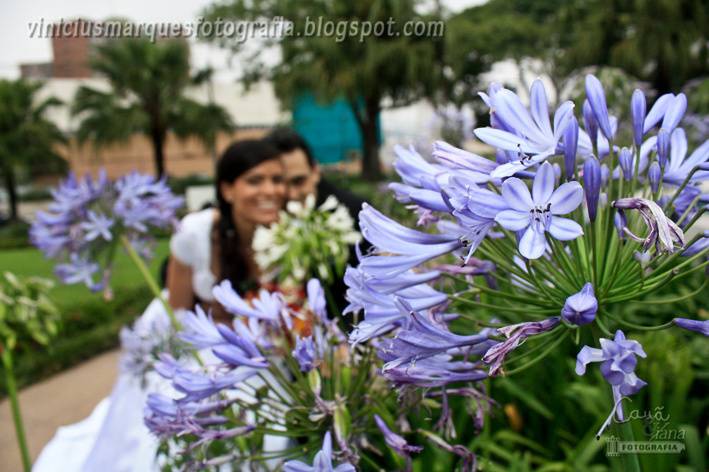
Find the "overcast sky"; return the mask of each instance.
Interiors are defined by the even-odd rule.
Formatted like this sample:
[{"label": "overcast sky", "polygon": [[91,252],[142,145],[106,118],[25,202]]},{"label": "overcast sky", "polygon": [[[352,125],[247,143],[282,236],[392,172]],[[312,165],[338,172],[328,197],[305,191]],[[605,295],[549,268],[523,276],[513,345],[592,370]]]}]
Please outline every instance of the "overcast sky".
[{"label": "overcast sky", "polygon": [[[63,18],[67,19],[79,17],[101,20],[110,17],[126,17],[136,22],[186,22],[193,21],[204,7],[210,4],[210,0],[18,0],[2,0],[0,7],[0,43],[2,47],[0,54],[0,77],[19,77],[18,63],[35,62],[50,62],[52,56],[50,38],[30,38],[30,23],[42,20],[46,23],[52,23]],[[210,65],[217,70],[216,80],[229,80],[237,76],[237,71],[227,63],[228,55],[225,51],[201,43],[192,45],[192,60],[194,68]],[[443,4],[450,10],[455,12],[476,4],[482,3],[486,0],[443,0]]]}]

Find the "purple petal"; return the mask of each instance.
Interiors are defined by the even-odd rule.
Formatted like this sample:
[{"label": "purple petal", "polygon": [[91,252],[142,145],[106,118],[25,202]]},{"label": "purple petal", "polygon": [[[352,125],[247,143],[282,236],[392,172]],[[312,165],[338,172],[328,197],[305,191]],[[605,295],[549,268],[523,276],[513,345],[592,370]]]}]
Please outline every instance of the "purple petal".
[{"label": "purple petal", "polygon": [[577,375],[584,375],[585,373],[587,364],[594,362],[600,362],[605,360],[606,358],[602,350],[596,348],[592,348],[588,346],[584,346],[578,354],[577,357],[576,367],[575,371]]},{"label": "purple petal", "polygon": [[536,79],[531,86],[531,91],[530,110],[535,123],[545,135],[553,135],[549,119],[548,102],[544,87],[540,79]]},{"label": "purple petal", "polygon": [[544,162],[540,167],[534,179],[532,192],[534,204],[538,206],[545,206],[554,191],[555,179],[555,175],[553,167],[548,162]]},{"label": "purple petal", "polygon": [[561,185],[555,190],[548,201],[551,203],[551,213],[554,215],[561,215],[570,213],[580,205],[583,199],[584,194],[583,189],[578,182],[573,181]]},{"label": "purple petal", "polygon": [[594,115],[602,132],[607,139],[611,140],[613,136],[607,109],[605,96],[602,85],[596,77],[590,74],[588,74],[585,81],[587,97]]},{"label": "purple petal", "polygon": [[536,259],[540,257],[544,254],[546,247],[546,241],[543,233],[539,233],[530,226],[525,232],[519,243],[519,250],[522,256],[528,259]]},{"label": "purple petal", "polygon": [[684,114],[687,107],[687,101],[686,96],[682,93],[680,93],[672,100],[667,109],[664,116],[661,127],[669,131],[670,132],[676,128]]},{"label": "purple petal", "polygon": [[529,225],[529,212],[521,212],[514,210],[505,210],[498,213],[494,220],[506,229],[514,231],[519,231],[525,228]]},{"label": "purple petal", "polygon": [[522,180],[512,177],[505,181],[502,186],[502,195],[509,207],[522,212],[528,212],[534,205],[528,187]]},{"label": "purple petal", "polygon": [[670,93],[663,95],[657,99],[653,106],[652,106],[645,119],[643,129],[643,133],[647,133],[652,128],[661,120],[674,97],[674,95]]},{"label": "purple petal", "polygon": [[556,240],[566,241],[574,239],[582,235],[583,233],[582,227],[574,221],[569,219],[556,216],[552,216],[550,225],[548,230]]}]

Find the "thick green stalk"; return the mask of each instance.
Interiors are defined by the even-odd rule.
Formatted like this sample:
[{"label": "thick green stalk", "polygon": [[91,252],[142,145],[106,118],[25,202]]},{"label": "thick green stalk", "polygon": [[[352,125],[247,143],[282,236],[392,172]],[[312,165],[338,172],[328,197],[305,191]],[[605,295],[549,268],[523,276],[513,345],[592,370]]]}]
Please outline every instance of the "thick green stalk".
[{"label": "thick green stalk", "polygon": [[121,242],[130,257],[140,272],[151,291],[154,297],[160,300],[169,316],[172,325],[175,330],[179,331],[181,327],[172,309],[162,295],[162,292],[160,288],[145,263],[135,250],[126,236],[122,234],[121,238]]},{"label": "thick green stalk", "polygon": [[29,452],[26,441],[26,437],[20,409],[13,368],[11,351],[4,346],[0,346],[2,350],[2,360],[5,372],[7,391],[10,401],[11,411],[19,449],[22,460],[23,468],[24,472],[30,472],[31,468],[31,462]]},{"label": "thick green stalk", "polygon": [[[632,453],[624,454],[624,472],[640,472],[641,470],[637,453]],[[635,440],[631,425],[629,421],[626,421],[618,425],[618,430],[620,439],[626,442],[632,442]]]}]

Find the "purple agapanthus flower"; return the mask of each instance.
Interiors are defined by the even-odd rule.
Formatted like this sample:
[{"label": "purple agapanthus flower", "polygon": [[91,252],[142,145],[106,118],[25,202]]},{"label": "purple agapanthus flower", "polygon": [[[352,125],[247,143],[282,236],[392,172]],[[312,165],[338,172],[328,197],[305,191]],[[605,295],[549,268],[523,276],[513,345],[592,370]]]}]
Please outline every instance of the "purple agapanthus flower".
[{"label": "purple agapanthus flower", "polygon": [[58,264],[55,268],[55,273],[62,282],[68,284],[83,283],[93,291],[100,291],[105,285],[100,281],[98,282],[94,281],[94,275],[98,272],[100,268],[98,264],[90,261],[76,254],[71,254],[69,263]]},{"label": "purple agapanthus flower", "polygon": [[353,472],[357,469],[349,463],[343,463],[333,467],[333,460],[332,441],[330,431],[326,431],[323,440],[322,448],[315,456],[312,466],[300,461],[294,460],[287,461],[283,466],[284,472]]},{"label": "purple agapanthus flower", "polygon": [[[302,372],[309,372],[319,364],[325,356],[327,351],[328,342],[323,331],[323,326],[316,325],[312,327],[313,335],[306,337],[297,337],[295,349],[292,351],[292,355],[296,360]],[[342,340],[344,343],[344,336]]]},{"label": "purple agapanthus flower", "polygon": [[549,232],[554,238],[564,241],[571,240],[583,234],[581,226],[573,220],[558,216],[572,212],[582,202],[584,194],[583,189],[578,182],[567,182],[554,190],[555,177],[552,166],[548,163],[543,163],[534,179],[532,195],[524,182],[514,177],[506,180],[502,187],[502,195],[510,209],[498,213],[495,219],[504,228],[515,231],[525,231],[519,243],[519,252],[528,259],[536,259],[542,256],[546,247],[545,232]]},{"label": "purple agapanthus flower", "polygon": [[363,236],[376,247],[379,252],[392,253],[396,255],[376,255],[363,258],[360,263],[362,268],[369,274],[382,278],[395,276],[408,270],[426,261],[449,253],[463,246],[456,235],[423,233],[403,226],[380,213],[372,207],[365,203],[359,215],[360,226]]},{"label": "purple agapanthus flower", "polygon": [[388,364],[389,369],[397,365],[430,357],[443,353],[454,354],[463,354],[467,357],[480,356],[495,342],[490,340],[488,332],[468,336],[458,335],[449,331],[443,323],[439,323],[418,313],[404,300],[396,298],[396,303],[401,313],[408,318],[410,322],[407,327],[400,330],[387,346],[383,346],[382,350],[396,359],[395,361],[390,360]]},{"label": "purple agapanthus flower", "polygon": [[146,231],[148,226],[163,228],[176,225],[175,213],[184,203],[184,198],[173,195],[164,178],[158,180],[148,175],[133,172],[122,177],[116,183],[117,197],[113,208],[114,212],[123,222],[125,226],[142,232]]},{"label": "purple agapanthus flower", "polygon": [[[498,166],[495,162],[478,155],[451,145],[442,141],[435,141],[433,148],[433,155],[443,168],[447,169],[449,175],[461,175],[470,180],[480,184],[490,181],[490,174]],[[442,180],[439,175],[438,182]]]},{"label": "purple agapanthus flower", "polygon": [[581,291],[568,297],[561,312],[562,318],[573,325],[581,325],[588,324],[594,321],[598,307],[598,303],[594,293],[593,285],[589,282],[584,285]]},{"label": "purple agapanthus flower", "polygon": [[418,453],[422,451],[423,447],[413,445],[409,445],[405,439],[391,430],[379,415],[375,414],[374,417],[377,426],[384,436],[385,441],[388,446],[394,450],[397,454],[406,459],[409,459],[411,453]]},{"label": "purple agapanthus flower", "polygon": [[490,127],[475,129],[475,134],[482,141],[496,148],[519,153],[519,159],[498,166],[489,174],[494,178],[502,178],[510,176],[531,166],[542,162],[548,157],[557,153],[557,147],[573,115],[573,103],[569,101],[562,103],[555,113],[552,127],[549,117],[548,102],[541,80],[535,80],[530,89],[530,109],[525,108],[517,95],[506,89],[499,90],[487,99],[497,119],[504,124],[504,130]]},{"label": "purple agapanthus flower", "polygon": [[219,332],[212,319],[203,310],[198,303],[195,308],[195,312],[187,312],[181,317],[182,331],[178,333],[178,337],[192,346],[197,349],[211,348],[226,343],[226,342]]},{"label": "purple agapanthus flower", "polygon": [[673,320],[674,324],[684,329],[694,331],[704,335],[705,336],[709,336],[709,320],[702,321],[684,318],[674,318]]},{"label": "purple agapanthus flower", "polygon": [[413,359],[407,362],[401,362],[393,353],[394,351],[391,346],[391,340],[385,340],[378,351],[378,355],[385,363],[382,368],[382,375],[397,386],[410,385],[427,388],[438,387],[457,382],[474,382],[482,380],[488,377],[488,373],[484,370],[479,362],[473,362],[462,360],[455,360],[453,356],[448,354],[440,354],[419,359]]},{"label": "purple agapanthus flower", "polygon": [[319,321],[326,324],[329,322],[327,314],[327,306],[324,289],[323,289],[322,285],[318,279],[313,278],[309,280],[306,286],[308,305],[314,314],[318,317]]},{"label": "purple agapanthus flower", "polygon": [[226,342],[212,347],[212,351],[217,357],[231,366],[235,367],[244,366],[255,368],[267,368],[269,364],[267,359],[263,355],[256,344],[255,340],[251,339],[251,333],[241,320],[235,320],[233,330],[222,324],[217,325],[217,329],[219,333]]},{"label": "purple agapanthus flower", "polygon": [[290,327],[290,319],[287,315],[284,302],[281,294],[276,292],[270,293],[263,289],[259,291],[259,296],[254,298],[249,302],[243,299],[234,289],[229,280],[225,280],[213,287],[212,292],[216,300],[224,307],[226,311],[234,315],[247,317],[265,321],[277,325],[283,319]]},{"label": "purple agapanthus flower", "polygon": [[210,374],[190,371],[185,369],[182,369],[177,371],[172,379],[172,384],[176,390],[184,394],[184,396],[176,400],[179,402],[194,402],[202,400],[215,395],[225,389],[229,389],[253,376],[258,372],[254,369],[237,369],[223,374],[217,372]]},{"label": "purple agapanthus flower", "polygon": [[112,261],[103,255],[114,253],[113,248],[116,240],[125,236],[131,245],[140,246],[150,237],[149,230],[156,227],[165,228],[168,221],[174,222],[176,210],[182,205],[182,199],[173,195],[164,181],[156,181],[153,177],[134,173],[112,184],[102,169],[95,181],[89,175],[79,180],[72,173],[52,192],[53,200],[46,212],[39,212],[30,230],[31,241],[49,258],[58,260],[57,272],[65,283],[85,282],[93,291],[101,287],[86,276],[88,268],[96,266],[96,271],[103,269],[103,288],[109,290],[110,269]]},{"label": "purple agapanthus flower", "polygon": [[113,220],[100,213],[89,210],[87,213],[87,221],[81,223],[81,227],[86,231],[84,238],[88,241],[92,241],[100,237],[107,241],[111,241],[113,237],[110,228],[115,224]]},{"label": "purple agapanthus flower", "polygon": [[607,140],[612,140],[615,133],[612,129],[606,103],[605,94],[601,82],[593,74],[588,74],[585,79],[585,87],[587,98],[595,119],[598,124],[599,128]]},{"label": "purple agapanthus flower", "polygon": [[490,365],[489,374],[491,376],[498,374],[501,370],[505,359],[508,354],[519,346],[528,337],[540,334],[549,331],[557,326],[560,321],[560,317],[556,316],[541,321],[527,322],[511,325],[497,329],[498,332],[504,335],[507,339],[494,345],[487,350],[483,357],[485,363]]},{"label": "purple agapanthus flower", "polygon": [[634,372],[637,362],[636,356],[645,357],[647,356],[639,342],[632,340],[626,340],[625,335],[621,330],[617,330],[613,340],[600,338],[601,349],[584,346],[577,356],[576,375],[584,375],[588,364],[592,362],[601,362],[601,373],[612,388],[615,405],[610,415],[597,434],[598,438],[610,422],[614,413],[621,422],[624,418],[621,402],[623,396],[635,394],[647,384],[638,378]]}]

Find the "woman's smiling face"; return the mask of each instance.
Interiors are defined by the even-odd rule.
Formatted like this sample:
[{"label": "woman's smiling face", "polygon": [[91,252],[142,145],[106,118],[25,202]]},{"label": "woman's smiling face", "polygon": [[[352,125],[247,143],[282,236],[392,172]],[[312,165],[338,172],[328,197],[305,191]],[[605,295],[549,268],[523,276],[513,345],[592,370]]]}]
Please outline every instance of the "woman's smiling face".
[{"label": "woman's smiling face", "polygon": [[220,184],[220,190],[225,199],[232,205],[232,216],[238,228],[240,224],[253,225],[270,225],[278,220],[279,212],[284,206],[286,198],[286,189],[283,166],[279,159],[271,159],[252,168],[240,176],[231,183],[224,182]]}]

